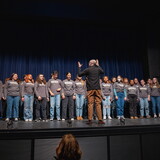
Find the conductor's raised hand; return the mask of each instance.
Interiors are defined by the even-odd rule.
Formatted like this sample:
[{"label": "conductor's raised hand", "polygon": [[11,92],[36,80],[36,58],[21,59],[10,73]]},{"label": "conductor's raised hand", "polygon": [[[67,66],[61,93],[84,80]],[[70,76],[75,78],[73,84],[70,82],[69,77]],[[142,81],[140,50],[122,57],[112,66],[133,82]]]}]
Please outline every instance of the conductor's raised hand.
[{"label": "conductor's raised hand", "polygon": [[96,59],[96,65],[99,66],[99,61],[100,60]]},{"label": "conductor's raised hand", "polygon": [[82,65],[79,61],[78,63],[78,67],[82,67],[83,63]]}]

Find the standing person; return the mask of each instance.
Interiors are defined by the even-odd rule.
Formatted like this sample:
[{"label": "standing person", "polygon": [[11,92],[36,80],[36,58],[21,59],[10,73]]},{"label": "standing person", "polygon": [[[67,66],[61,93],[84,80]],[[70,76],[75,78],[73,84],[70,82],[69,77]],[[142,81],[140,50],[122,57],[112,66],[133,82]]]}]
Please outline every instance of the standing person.
[{"label": "standing person", "polygon": [[125,97],[127,96],[126,93],[125,86],[123,82],[122,81],[122,77],[120,75],[117,77],[117,81],[114,85],[114,93],[116,101],[117,111],[117,117],[118,119],[123,118],[124,118],[124,102],[127,98]]},{"label": "standing person", "polygon": [[152,108],[154,116],[154,118],[157,118],[157,111],[158,113],[158,117],[160,117],[160,85],[157,79],[158,78],[153,78],[153,82],[151,86],[151,92],[150,96],[151,94]]},{"label": "standing person", "polygon": [[82,116],[83,114],[83,108],[84,102],[86,95],[86,86],[85,81],[82,80],[82,77],[77,76],[75,81],[75,85],[76,101],[76,112],[77,120],[83,120]]},{"label": "standing person", "polygon": [[103,82],[101,84],[103,99],[102,103],[103,105],[103,119],[106,119],[106,114],[107,116],[107,118],[111,120],[112,119],[111,116],[111,102],[113,98],[113,89],[112,85],[109,81],[109,80],[108,76],[104,76],[103,78]]},{"label": "standing person", "polygon": [[71,81],[71,74],[72,73],[68,72],[66,74],[66,78],[67,79],[63,80],[62,87],[63,85],[62,90],[62,119],[63,121],[66,120],[67,116],[67,106],[69,109],[69,119],[74,120],[74,100],[76,99],[75,90],[75,83],[72,79]]},{"label": "standing person", "polygon": [[75,137],[71,134],[67,134],[63,136],[57,148],[56,149],[56,155],[55,159],[58,160],[80,160],[82,155],[82,150],[81,152],[80,147],[78,142]]},{"label": "standing person", "polygon": [[[111,106],[112,118],[115,118],[116,116],[116,100],[114,94],[113,95],[113,99],[111,103]],[[114,84],[115,84],[117,80],[116,77],[112,77],[111,81],[112,87],[113,88],[114,88]]]},{"label": "standing person", "polygon": [[137,114],[137,102],[139,99],[139,92],[138,88],[134,85],[134,80],[130,80],[130,84],[127,88],[127,97],[129,102],[129,106],[130,118],[133,119],[138,119]]},{"label": "standing person", "polygon": [[6,117],[6,121],[9,121],[10,118],[14,118],[15,121],[18,121],[19,115],[19,110],[20,94],[20,83],[18,79],[18,75],[17,73],[13,73],[9,79],[10,80],[6,81],[4,88],[4,99],[8,100],[7,101],[7,106]]},{"label": "standing person", "polygon": [[150,87],[146,85],[145,86],[145,81],[142,79],[140,82],[141,84],[139,88],[139,92],[140,102],[140,118],[144,118],[144,109],[145,111],[146,118],[150,118],[149,113],[149,105],[148,101],[150,101]]},{"label": "standing person", "polygon": [[21,92],[22,102],[24,102],[24,119],[26,122],[30,121],[30,123],[33,119],[33,109],[34,93],[34,82],[33,78],[31,74],[27,74],[24,79],[25,79],[23,83],[22,84],[22,90]]},{"label": "standing person", "polygon": [[36,112],[35,120],[36,122],[40,121],[41,118],[43,120],[43,122],[47,122],[46,109],[47,101],[49,101],[49,97],[47,85],[45,78],[43,74],[39,74],[37,77],[34,87],[34,89],[36,97],[36,108],[35,112]]},{"label": "standing person", "polygon": [[2,119],[2,104],[3,90],[3,84],[1,80],[0,81],[0,119]]},{"label": "standing person", "polygon": [[[127,101],[125,101],[124,108],[124,116],[126,117],[130,117],[129,110],[129,102]],[[129,82],[128,78],[124,78],[123,83],[124,81],[124,83],[126,91],[129,86]]]},{"label": "standing person", "polygon": [[100,124],[104,124],[104,122],[102,120],[102,109],[101,111],[102,94],[100,84],[100,75],[104,73],[104,72],[100,66],[98,60],[94,60],[94,59],[89,61],[89,67],[82,71],[81,72],[82,63],[81,65],[79,61],[78,64],[78,76],[85,76],[87,77],[86,80],[87,93],[88,101],[88,124],[92,124],[93,110],[94,104],[94,102],[96,106],[96,110],[99,122],[98,120],[99,125]]},{"label": "standing person", "polygon": [[52,75],[52,77],[48,82],[48,88],[50,95],[50,120],[53,121],[54,117],[54,112],[56,106],[56,116],[57,120],[61,120],[60,117],[60,108],[61,94],[62,86],[62,82],[59,78],[58,80],[58,71],[54,71],[51,75]]}]

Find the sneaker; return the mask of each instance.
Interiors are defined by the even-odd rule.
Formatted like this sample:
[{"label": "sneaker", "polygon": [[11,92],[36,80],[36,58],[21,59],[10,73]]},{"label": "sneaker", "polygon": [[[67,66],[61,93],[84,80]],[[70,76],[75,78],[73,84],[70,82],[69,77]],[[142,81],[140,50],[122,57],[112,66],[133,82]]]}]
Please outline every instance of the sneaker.
[{"label": "sneaker", "polygon": [[117,116],[117,119],[120,120],[120,116]]},{"label": "sneaker", "polygon": [[83,117],[81,115],[80,120],[83,120]]},{"label": "sneaker", "polygon": [[138,119],[137,115],[136,117],[135,115],[134,119]]},{"label": "sneaker", "polygon": [[32,122],[32,119],[28,119],[29,122]]},{"label": "sneaker", "polygon": [[98,124],[104,124],[106,123],[101,120],[100,121],[99,119]]},{"label": "sneaker", "polygon": [[11,119],[7,118],[6,117],[5,121],[9,121]]},{"label": "sneaker", "polygon": [[154,118],[157,118],[157,116],[158,115],[154,114]]},{"label": "sneaker", "polygon": [[62,119],[58,118],[56,119],[59,121]]},{"label": "sneaker", "polygon": [[40,120],[39,119],[35,119],[35,122],[40,122]]},{"label": "sneaker", "polygon": [[134,119],[133,115],[132,117],[131,115],[130,119]]},{"label": "sneaker", "polygon": [[71,118],[71,121],[74,121],[74,118]]},{"label": "sneaker", "polygon": [[126,119],[124,118],[126,117],[122,116],[119,118]]},{"label": "sneaker", "polygon": [[26,119],[25,118],[25,122],[28,122],[30,120]]},{"label": "sneaker", "polygon": [[14,121],[18,121],[18,118],[14,118]]},{"label": "sneaker", "polygon": [[51,121],[53,121],[52,117],[50,120]]},{"label": "sneaker", "polygon": [[150,115],[147,115],[146,118],[149,119],[150,117]]},{"label": "sneaker", "polygon": [[62,121],[65,121],[64,117],[63,119],[62,117]]},{"label": "sneaker", "polygon": [[112,119],[111,116],[108,116],[108,119],[111,120]]},{"label": "sneaker", "polygon": [[106,120],[106,116],[103,116],[103,119]]}]

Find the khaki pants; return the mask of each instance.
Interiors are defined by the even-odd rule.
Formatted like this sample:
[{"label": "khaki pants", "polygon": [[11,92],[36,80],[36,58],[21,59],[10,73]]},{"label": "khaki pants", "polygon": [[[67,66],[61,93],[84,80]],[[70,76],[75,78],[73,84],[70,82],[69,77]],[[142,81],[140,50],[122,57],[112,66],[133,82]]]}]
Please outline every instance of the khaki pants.
[{"label": "khaki pants", "polygon": [[91,120],[92,120],[93,116],[93,110],[94,104],[95,102],[97,116],[98,118],[98,120],[102,120],[102,114],[101,105],[102,99],[101,90],[89,90],[91,91],[87,91],[88,103],[88,119]]}]

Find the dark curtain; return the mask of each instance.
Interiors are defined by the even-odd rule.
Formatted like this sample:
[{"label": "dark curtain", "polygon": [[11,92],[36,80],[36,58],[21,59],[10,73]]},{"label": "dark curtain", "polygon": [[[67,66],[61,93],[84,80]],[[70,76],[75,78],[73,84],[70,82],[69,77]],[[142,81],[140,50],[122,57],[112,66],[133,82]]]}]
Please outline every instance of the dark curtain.
[{"label": "dark curtain", "polygon": [[47,80],[50,78],[50,75],[53,70],[59,70],[59,78],[64,79],[67,71],[71,72],[73,76],[71,77],[74,79],[77,73],[77,61],[83,62],[83,68],[88,67],[88,61],[93,58],[98,58],[101,66],[104,70],[106,75],[110,77],[121,75],[130,79],[136,77],[140,79],[143,78],[144,72],[143,74],[144,60],[144,43],[143,36],[139,28],[135,27],[125,26],[117,27],[119,26],[108,26],[104,24],[83,21],[55,20],[30,19],[30,18],[23,19],[11,18],[13,19],[1,20],[2,27],[0,39],[1,40],[0,53],[0,79],[3,80],[7,77],[9,77],[11,73],[16,72],[21,79],[24,74],[31,73],[35,79],[40,72],[44,74]]}]

